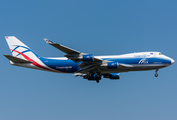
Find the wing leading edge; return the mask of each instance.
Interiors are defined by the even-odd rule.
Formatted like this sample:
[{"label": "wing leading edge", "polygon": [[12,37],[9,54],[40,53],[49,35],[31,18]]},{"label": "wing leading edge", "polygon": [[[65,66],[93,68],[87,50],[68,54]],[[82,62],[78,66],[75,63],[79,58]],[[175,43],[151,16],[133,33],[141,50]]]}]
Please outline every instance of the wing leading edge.
[{"label": "wing leading edge", "polygon": [[67,54],[80,54],[81,52],[75,50],[62,45],[57,43],[54,43],[50,40],[46,38],[44,39],[46,42],[47,43],[58,49],[63,52]]}]

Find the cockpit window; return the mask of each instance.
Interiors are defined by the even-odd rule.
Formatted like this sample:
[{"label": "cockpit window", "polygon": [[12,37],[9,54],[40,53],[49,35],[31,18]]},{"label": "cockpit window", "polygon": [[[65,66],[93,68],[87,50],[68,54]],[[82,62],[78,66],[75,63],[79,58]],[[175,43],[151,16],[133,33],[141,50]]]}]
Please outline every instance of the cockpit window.
[{"label": "cockpit window", "polygon": [[159,55],[164,55],[161,53],[159,53]]}]

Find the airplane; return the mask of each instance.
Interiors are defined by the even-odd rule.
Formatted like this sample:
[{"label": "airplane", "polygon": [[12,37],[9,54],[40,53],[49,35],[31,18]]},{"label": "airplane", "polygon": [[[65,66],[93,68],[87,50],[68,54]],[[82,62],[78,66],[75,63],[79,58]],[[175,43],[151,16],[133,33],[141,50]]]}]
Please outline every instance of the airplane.
[{"label": "airplane", "polygon": [[165,67],[172,65],[175,61],[171,58],[164,55],[160,52],[142,52],[132,53],[120,55],[96,56],[92,54],[83,53],[60,44],[52,42],[52,41],[46,38],[44,40],[50,45],[65,53],[64,57],[52,57],[54,58],[46,57],[42,57],[37,54],[34,52],[27,46],[19,40],[14,36],[7,36],[5,38],[11,51],[12,55],[4,55],[6,58],[10,60],[10,64],[12,65],[30,68],[47,71],[59,73],[71,73],[76,76],[80,76],[91,81],[96,81],[98,84],[102,77],[107,78],[111,80],[116,80],[120,79],[120,73],[123,72],[136,71],[155,70],[155,77],[159,76],[158,75],[158,70]]}]

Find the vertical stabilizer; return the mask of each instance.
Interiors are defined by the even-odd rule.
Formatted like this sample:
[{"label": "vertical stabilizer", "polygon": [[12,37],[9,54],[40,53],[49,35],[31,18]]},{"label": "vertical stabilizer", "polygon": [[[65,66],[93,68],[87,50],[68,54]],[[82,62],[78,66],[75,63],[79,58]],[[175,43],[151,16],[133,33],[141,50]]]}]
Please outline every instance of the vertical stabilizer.
[{"label": "vertical stabilizer", "polygon": [[34,53],[31,49],[19,40],[14,36],[9,36],[5,37],[5,38],[11,51],[13,56],[19,58],[24,59],[30,61],[32,60],[30,59],[37,59],[38,55]]},{"label": "vertical stabilizer", "polygon": [[8,36],[6,37],[5,38],[11,51],[13,56],[8,55],[4,55],[5,57],[9,59],[11,64],[13,65],[25,67],[37,69],[50,71],[55,72],[57,71],[47,66],[43,63],[43,58],[38,56],[37,54],[33,52],[30,48],[23,43],[14,36]]}]

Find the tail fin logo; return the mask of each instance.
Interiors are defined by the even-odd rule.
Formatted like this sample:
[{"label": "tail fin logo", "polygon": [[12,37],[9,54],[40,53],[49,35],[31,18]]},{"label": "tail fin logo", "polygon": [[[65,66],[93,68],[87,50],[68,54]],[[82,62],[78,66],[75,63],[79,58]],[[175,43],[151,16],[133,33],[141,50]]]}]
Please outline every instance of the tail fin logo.
[{"label": "tail fin logo", "polygon": [[[20,55],[22,56],[27,60],[31,62],[32,62],[32,64],[40,68],[54,72],[57,72],[55,71],[54,71],[43,66],[38,63],[37,62],[26,55],[24,54],[27,52],[31,52],[37,56],[35,57],[39,56],[36,54],[28,48],[23,46],[18,46],[14,49],[11,49],[12,53],[14,52],[18,53],[16,56],[16,57]],[[22,52],[17,51],[16,49],[20,47],[28,49]]]},{"label": "tail fin logo", "polygon": [[[20,54],[21,53],[32,52],[36,57],[40,57],[39,56],[27,47],[23,46],[13,45],[16,46],[14,49],[10,49],[13,55],[13,52],[15,52],[19,53],[16,55],[14,56],[17,57],[22,54]],[[19,51],[17,52],[17,49],[19,49]],[[21,47],[21,48],[20,49],[20,47]],[[22,52],[22,51],[23,51],[24,52]]]},{"label": "tail fin logo", "polygon": [[33,63],[30,63],[35,66],[46,70],[52,71],[56,72],[55,71],[51,69],[46,66],[45,65],[41,60],[40,58],[39,60],[39,56],[35,53],[27,46],[14,36],[7,36],[5,37],[9,47],[13,56],[19,58],[27,60]]}]

